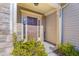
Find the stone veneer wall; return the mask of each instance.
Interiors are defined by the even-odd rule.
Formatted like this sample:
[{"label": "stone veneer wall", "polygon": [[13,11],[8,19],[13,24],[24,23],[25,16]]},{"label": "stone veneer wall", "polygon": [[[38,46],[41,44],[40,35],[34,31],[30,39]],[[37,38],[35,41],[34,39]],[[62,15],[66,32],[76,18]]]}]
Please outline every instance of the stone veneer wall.
[{"label": "stone veneer wall", "polygon": [[0,3],[0,55],[9,55],[10,50],[9,50],[11,46],[10,35],[10,4],[8,3]]}]

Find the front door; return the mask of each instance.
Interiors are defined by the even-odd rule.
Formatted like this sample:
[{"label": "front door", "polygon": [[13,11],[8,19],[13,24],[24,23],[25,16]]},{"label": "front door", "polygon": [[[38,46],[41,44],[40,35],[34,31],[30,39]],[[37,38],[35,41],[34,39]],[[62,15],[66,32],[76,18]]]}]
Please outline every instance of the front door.
[{"label": "front door", "polygon": [[24,19],[23,22],[23,32],[24,38],[27,37],[27,40],[33,39],[37,40],[38,36],[38,28],[39,24],[37,23],[39,23],[38,19],[33,17],[27,16],[28,17]]}]

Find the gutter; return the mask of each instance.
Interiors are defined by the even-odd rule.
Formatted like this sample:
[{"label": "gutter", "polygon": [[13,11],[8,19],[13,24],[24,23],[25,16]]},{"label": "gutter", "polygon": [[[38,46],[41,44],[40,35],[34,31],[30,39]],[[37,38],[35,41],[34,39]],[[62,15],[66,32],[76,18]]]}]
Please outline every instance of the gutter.
[{"label": "gutter", "polygon": [[61,6],[62,9],[68,6],[70,4],[66,3],[65,5]]}]

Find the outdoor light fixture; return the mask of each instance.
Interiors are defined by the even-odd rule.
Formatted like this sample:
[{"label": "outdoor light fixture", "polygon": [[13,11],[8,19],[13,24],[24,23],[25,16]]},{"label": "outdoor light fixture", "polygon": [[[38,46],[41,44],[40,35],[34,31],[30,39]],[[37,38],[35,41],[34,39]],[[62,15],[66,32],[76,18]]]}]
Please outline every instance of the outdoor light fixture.
[{"label": "outdoor light fixture", "polygon": [[38,6],[39,3],[34,3],[34,6]]}]

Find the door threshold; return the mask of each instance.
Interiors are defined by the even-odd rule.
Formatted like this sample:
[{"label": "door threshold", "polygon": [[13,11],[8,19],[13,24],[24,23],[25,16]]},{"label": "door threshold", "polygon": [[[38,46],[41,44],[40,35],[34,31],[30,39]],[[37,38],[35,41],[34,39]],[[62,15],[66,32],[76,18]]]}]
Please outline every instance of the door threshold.
[{"label": "door threshold", "polygon": [[46,40],[43,40],[46,42],[55,46],[57,45]]}]

